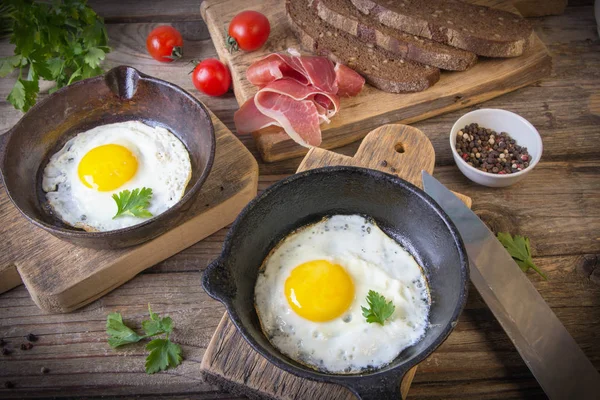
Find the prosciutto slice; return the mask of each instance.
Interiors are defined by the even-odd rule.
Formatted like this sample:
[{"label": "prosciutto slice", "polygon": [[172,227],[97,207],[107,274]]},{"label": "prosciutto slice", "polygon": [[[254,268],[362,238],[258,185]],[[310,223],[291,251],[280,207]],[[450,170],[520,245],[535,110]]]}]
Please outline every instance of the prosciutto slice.
[{"label": "prosciutto slice", "polygon": [[255,96],[244,103],[238,112],[234,113],[234,122],[239,133],[249,133],[263,128],[270,125],[277,125],[283,127],[293,140],[307,147],[320,145],[321,139],[319,123],[323,121],[327,121],[339,110],[339,97],[330,93],[323,92],[310,85],[304,85],[293,79],[281,79],[272,82],[263,87]]},{"label": "prosciutto slice", "polygon": [[337,95],[341,97],[352,97],[357,95],[362,89],[365,83],[365,79],[359,74],[350,68],[342,64],[337,63],[334,68],[336,76],[336,80],[338,83],[338,90]]},{"label": "prosciutto slice", "polygon": [[251,65],[246,72],[246,76],[249,82],[256,86],[261,87],[279,79],[286,78],[294,79],[305,85],[309,84],[322,91],[334,94],[337,94],[337,81],[333,63],[328,59],[324,57],[310,56],[294,56],[278,53],[273,53]]},{"label": "prosciutto slice", "polygon": [[364,79],[351,69],[340,64],[334,65],[328,58],[313,56],[300,56],[290,51],[291,55],[276,53],[267,56],[251,65],[246,72],[247,79],[260,90],[254,96],[247,100],[234,115],[234,121],[238,133],[250,133],[272,125],[281,126],[293,140],[305,147],[319,146],[321,142],[320,124],[329,121],[340,109],[339,96],[352,96],[358,94],[364,84]]}]

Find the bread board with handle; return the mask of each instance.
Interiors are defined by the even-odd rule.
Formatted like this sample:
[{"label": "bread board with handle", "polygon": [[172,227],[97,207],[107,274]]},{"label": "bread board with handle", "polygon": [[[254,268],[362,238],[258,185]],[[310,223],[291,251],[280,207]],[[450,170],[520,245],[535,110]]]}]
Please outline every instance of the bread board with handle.
[{"label": "bread board with handle", "polygon": [[[551,58],[543,42],[535,35],[532,45],[521,57],[502,59],[489,59],[481,58],[475,66],[464,72],[443,72],[439,82],[423,92],[404,94],[387,93],[366,85],[357,97],[342,99],[340,112],[331,119],[331,123],[321,125],[323,140],[321,147],[327,149],[338,147],[360,139],[377,126],[391,122],[411,123],[482,102],[533,83],[551,74]],[[248,82],[245,76],[246,71],[251,64],[269,53],[285,51],[289,48],[301,49],[300,44],[292,32],[286,17],[284,0],[204,0],[201,5],[201,13],[206,23],[219,56],[230,68],[235,96],[240,105],[256,93],[257,88]],[[271,25],[270,37],[264,47],[254,52],[229,52],[226,45],[226,30],[231,20],[238,12],[249,9],[259,11],[267,16]],[[264,161],[270,162],[306,155],[307,149],[297,144],[278,127],[267,127],[253,134],[258,149]],[[518,13],[510,0],[473,0],[471,2]]]},{"label": "bread board with handle", "polygon": [[[354,395],[346,388],[333,384],[310,381],[280,370],[252,349],[225,314],[221,320],[205,352],[201,366],[202,373],[208,381],[219,385],[227,390],[253,398],[263,398],[283,400],[312,399],[334,400],[353,399]],[[375,169],[398,176],[417,186],[422,188],[421,173],[423,169],[432,175],[436,156],[431,142],[420,130],[406,125],[390,124],[378,128],[367,134],[354,157],[350,157],[319,148],[312,148],[300,164],[297,172],[328,166],[355,166]],[[414,367],[405,375],[401,385],[402,397],[406,398],[417,367]],[[471,206],[471,199],[461,194],[456,194],[466,205]]]},{"label": "bread board with handle", "polygon": [[210,173],[197,196],[183,212],[187,214],[182,223],[159,237],[137,246],[114,250],[82,248],[61,240],[28,222],[11,203],[4,186],[0,185],[0,288],[0,293],[24,283],[34,302],[46,312],[70,312],[87,304],[121,285],[143,270],[179,252],[231,223],[244,206],[256,195],[258,180],[258,166],[256,160],[246,148],[212,112],[211,117],[215,128],[216,150],[214,162]]}]

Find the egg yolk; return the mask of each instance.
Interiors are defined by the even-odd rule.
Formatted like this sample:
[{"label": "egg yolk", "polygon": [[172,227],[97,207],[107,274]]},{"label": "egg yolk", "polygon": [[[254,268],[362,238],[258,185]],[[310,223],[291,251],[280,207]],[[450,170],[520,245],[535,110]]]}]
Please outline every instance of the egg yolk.
[{"label": "egg yolk", "polygon": [[78,174],[81,181],[87,187],[101,191],[111,191],[117,189],[132,178],[136,174],[138,166],[138,162],[135,156],[130,150],[123,146],[115,144],[108,144],[94,148],[84,155],[78,166]]},{"label": "egg yolk", "polygon": [[328,321],[339,316],[348,309],[354,298],[354,286],[351,278],[343,267],[337,264],[333,264],[325,260],[314,260],[302,264],[293,269],[285,284],[285,295],[292,309],[300,316],[311,321],[318,322]]}]

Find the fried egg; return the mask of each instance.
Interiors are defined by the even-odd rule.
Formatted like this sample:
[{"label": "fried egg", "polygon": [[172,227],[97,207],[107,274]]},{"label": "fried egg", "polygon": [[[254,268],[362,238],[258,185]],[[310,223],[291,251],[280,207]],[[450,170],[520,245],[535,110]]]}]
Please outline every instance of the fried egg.
[{"label": "fried egg", "polygon": [[123,228],[141,223],[146,219],[130,216],[123,216],[113,219],[118,209],[117,204],[112,196],[124,190],[131,190],[144,187],[152,189],[152,195],[148,209],[153,216],[161,214],[180,200],[191,177],[191,163],[187,150],[181,141],[172,133],[161,127],[151,127],[139,121],[129,121],[99,126],[78,134],[67,142],[60,150],[51,156],[43,172],[42,188],[46,194],[48,204],[55,215],[68,225],[90,231],[107,231]]},{"label": "fried egg", "polygon": [[[291,233],[273,249],[263,263],[255,287],[255,306],[263,331],[271,343],[284,354],[305,365],[324,372],[346,374],[381,368],[395,359],[403,350],[419,341],[427,329],[430,301],[426,278],[417,262],[401,245],[387,235],[371,220],[359,215],[335,215]],[[368,307],[366,296],[371,289],[395,304],[394,314],[383,324],[368,323],[360,307]]]}]

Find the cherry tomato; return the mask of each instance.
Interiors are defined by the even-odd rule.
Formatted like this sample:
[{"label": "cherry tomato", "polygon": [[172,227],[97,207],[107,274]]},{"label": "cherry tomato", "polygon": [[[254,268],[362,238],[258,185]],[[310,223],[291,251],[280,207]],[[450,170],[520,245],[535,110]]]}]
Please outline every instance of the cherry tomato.
[{"label": "cherry tomato", "polygon": [[155,59],[162,62],[171,62],[179,58],[183,55],[183,40],[181,34],[174,28],[170,26],[164,25],[158,27],[151,31],[146,40],[147,49],[150,55]]},{"label": "cherry tomato", "polygon": [[197,89],[210,96],[221,96],[227,92],[231,84],[231,77],[228,67],[218,60],[213,58],[209,58],[202,61],[196,66],[192,73],[192,82]]},{"label": "cherry tomato", "polygon": [[259,12],[248,10],[240,13],[235,16],[229,24],[227,43],[231,50],[237,50],[240,48],[245,51],[254,51],[261,47],[267,40],[270,33],[270,24],[268,18]]}]

